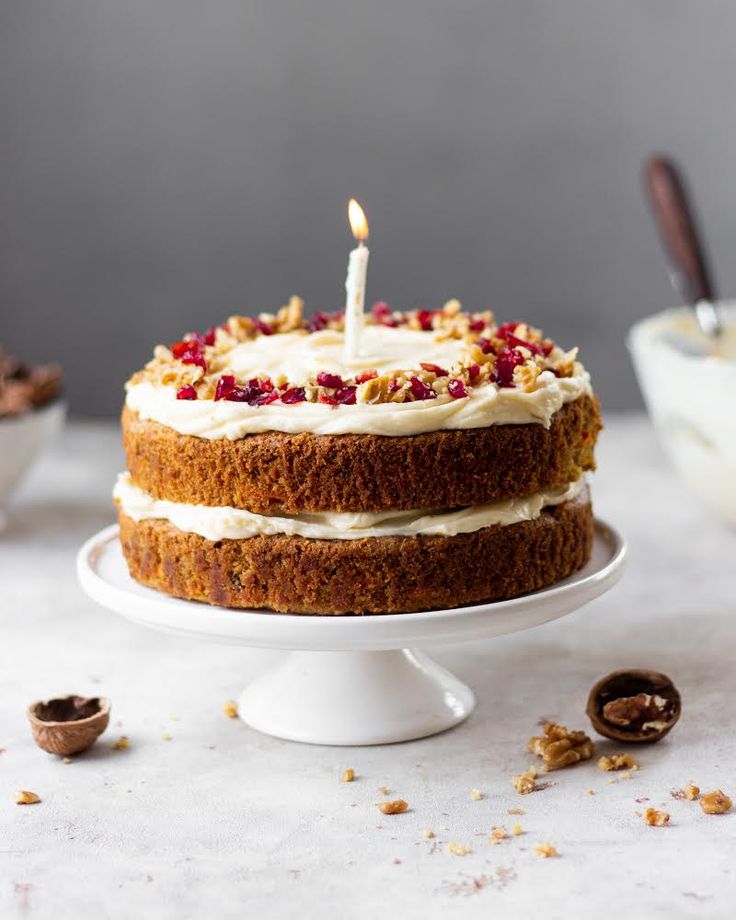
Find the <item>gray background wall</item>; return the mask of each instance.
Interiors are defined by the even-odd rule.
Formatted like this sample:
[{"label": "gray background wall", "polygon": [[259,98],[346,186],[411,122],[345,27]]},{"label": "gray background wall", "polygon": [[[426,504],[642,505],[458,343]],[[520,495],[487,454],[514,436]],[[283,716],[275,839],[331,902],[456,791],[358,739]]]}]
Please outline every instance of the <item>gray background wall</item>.
[{"label": "gray background wall", "polygon": [[625,329],[637,317],[672,301],[660,251],[640,196],[640,159],[653,148],[668,149],[688,165],[725,292],[736,288],[736,267],[730,257],[736,234],[736,183],[732,180],[736,137],[736,5],[726,2],[555,0],[365,0],[348,4],[335,0],[3,0],[0,4],[0,342],[31,358],[63,361],[73,408],[81,414],[117,412],[123,379],[147,358],[153,345],[233,313],[275,308],[296,291],[315,309],[340,305],[349,242],[344,201],[353,194],[366,204],[373,227],[369,297],[402,306],[435,305],[455,294],[471,307],[493,306],[502,317],[525,317],[542,324],[563,343],[579,342],[608,408],[639,403],[623,343]]}]

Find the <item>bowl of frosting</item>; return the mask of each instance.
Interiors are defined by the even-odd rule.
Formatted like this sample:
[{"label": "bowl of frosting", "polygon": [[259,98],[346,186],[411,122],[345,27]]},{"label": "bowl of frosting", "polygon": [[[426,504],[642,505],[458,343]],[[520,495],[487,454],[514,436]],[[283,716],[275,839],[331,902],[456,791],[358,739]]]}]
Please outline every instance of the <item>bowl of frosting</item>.
[{"label": "bowl of frosting", "polygon": [[693,309],[687,307],[673,308],[648,317],[633,326],[629,334],[628,344],[644,399],[664,450],[681,477],[701,500],[729,524],[736,525],[736,302],[720,303],[725,331],[716,339],[708,338],[700,329]]}]

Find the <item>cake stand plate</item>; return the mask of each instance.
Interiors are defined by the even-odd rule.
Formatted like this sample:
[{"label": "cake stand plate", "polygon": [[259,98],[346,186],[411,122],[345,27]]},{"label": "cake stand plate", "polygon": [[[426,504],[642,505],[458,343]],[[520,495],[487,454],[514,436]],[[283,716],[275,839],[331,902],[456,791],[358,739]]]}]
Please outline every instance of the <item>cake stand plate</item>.
[{"label": "cake stand plate", "polygon": [[173,598],[139,585],[130,577],[119,543],[117,525],[110,526],[89,539],[78,552],[77,569],[80,582],[87,594],[101,605],[137,623],[175,634],[217,642],[290,651],[283,660],[250,683],[239,700],[239,714],[252,728],[281,738],[328,745],[362,745],[406,741],[443,731],[465,720],[476,705],[472,690],[417,649],[503,635],[536,626],[570,613],[607,591],[620,578],[627,549],[620,535],[608,524],[596,520],[592,560],[576,574],[554,586],[512,600],[428,612],[363,616],[320,617],[223,608]]}]

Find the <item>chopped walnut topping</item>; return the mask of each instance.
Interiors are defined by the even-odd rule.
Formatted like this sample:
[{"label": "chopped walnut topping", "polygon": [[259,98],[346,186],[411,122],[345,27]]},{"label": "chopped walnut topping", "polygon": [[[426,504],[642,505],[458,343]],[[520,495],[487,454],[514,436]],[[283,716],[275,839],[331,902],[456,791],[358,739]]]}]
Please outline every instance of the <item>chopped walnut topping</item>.
[{"label": "chopped walnut topping", "polygon": [[403,813],[407,811],[409,806],[407,802],[401,799],[397,800],[382,802],[377,805],[378,809],[385,815],[393,815]]},{"label": "chopped walnut topping", "polygon": [[537,380],[541,372],[541,368],[536,363],[528,363],[514,367],[513,377],[514,383],[517,388],[525,392],[533,392],[537,387]]},{"label": "chopped walnut topping", "polygon": [[30,805],[40,803],[41,801],[40,797],[34,792],[27,790],[22,790],[18,792],[15,801],[17,805]]},{"label": "chopped walnut topping", "polygon": [[479,790],[474,788],[470,790],[470,796],[472,800],[478,801],[484,799],[483,793]]},{"label": "chopped walnut topping", "polygon": [[538,774],[532,765],[523,773],[512,777],[512,784],[517,792],[521,795],[531,793],[537,789],[536,778],[537,780]]},{"label": "chopped walnut topping", "polygon": [[534,852],[542,858],[550,858],[560,856],[557,850],[550,842],[544,842],[544,843],[535,845],[533,848]]},{"label": "chopped walnut topping", "polygon": [[463,857],[473,852],[471,847],[455,842],[450,842],[447,848],[449,853],[454,855]]},{"label": "chopped walnut topping", "polygon": [[667,825],[670,819],[669,813],[657,810],[652,807],[648,807],[643,815],[644,820],[647,825],[661,827]]},{"label": "chopped walnut topping", "polygon": [[504,839],[508,838],[508,834],[504,826],[494,826],[491,830],[490,836],[490,840],[492,844],[498,844]]},{"label": "chopped walnut topping", "polygon": [[608,772],[622,770],[632,770],[637,771],[639,767],[633,756],[627,753],[620,753],[609,756],[601,756],[598,761],[598,769]]},{"label": "chopped walnut topping", "polygon": [[700,794],[700,790],[699,787],[691,783],[685,787],[684,792],[686,799],[692,801],[697,800]]},{"label": "chopped walnut topping", "polygon": [[223,705],[223,711],[225,715],[229,718],[233,719],[237,718],[238,714],[238,710],[237,705],[234,700],[227,700]]},{"label": "chopped walnut topping", "polygon": [[349,783],[354,781],[355,777],[355,773],[353,768],[346,768],[342,774],[341,778],[341,782],[345,783]]},{"label": "chopped walnut topping", "polygon": [[114,743],[114,749],[120,751],[128,749],[130,745],[128,737],[123,735]]},{"label": "chopped walnut topping", "polygon": [[544,735],[532,737],[529,742],[529,750],[543,758],[545,772],[569,766],[592,757],[593,753],[593,741],[582,731],[569,731],[566,726],[555,723],[546,723],[543,729]]},{"label": "chopped walnut topping", "polygon": [[701,795],[700,804],[702,809],[705,814],[722,814],[728,812],[732,807],[732,800],[721,789]]}]

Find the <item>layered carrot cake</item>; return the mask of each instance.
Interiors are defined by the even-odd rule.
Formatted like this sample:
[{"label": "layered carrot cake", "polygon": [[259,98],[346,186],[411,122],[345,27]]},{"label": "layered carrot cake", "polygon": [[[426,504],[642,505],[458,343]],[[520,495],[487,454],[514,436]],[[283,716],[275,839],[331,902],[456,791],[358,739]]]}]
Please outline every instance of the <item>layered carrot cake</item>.
[{"label": "layered carrot cake", "polygon": [[584,472],[594,469],[594,447],[600,426],[598,404],[575,349],[566,352],[536,329],[520,321],[498,325],[491,312],[468,313],[454,300],[438,310],[398,312],[376,303],[362,333],[360,357],[345,359],[343,314],[317,313],[305,320],[299,298],[274,314],[230,318],[223,325],[156,349],[153,360],[129,380],[122,418],[127,467],[115,487],[122,546],[132,577],[170,595],[224,606],[321,615],[411,612],[506,599],[550,585],[580,569],[590,557],[594,522]]}]

